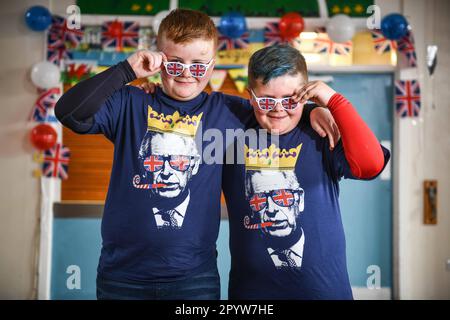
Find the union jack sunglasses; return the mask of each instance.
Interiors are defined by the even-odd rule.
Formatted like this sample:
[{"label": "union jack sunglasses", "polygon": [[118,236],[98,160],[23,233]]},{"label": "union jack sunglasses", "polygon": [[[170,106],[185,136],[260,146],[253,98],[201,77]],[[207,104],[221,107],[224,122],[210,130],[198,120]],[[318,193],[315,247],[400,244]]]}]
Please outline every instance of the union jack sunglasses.
[{"label": "union jack sunglasses", "polygon": [[170,167],[177,171],[184,172],[188,170],[190,166],[191,160],[195,160],[196,156],[176,155],[150,155],[144,159],[143,163],[145,170],[150,172],[154,172],[162,170],[164,165],[165,161],[168,161]]},{"label": "union jack sunglasses", "polygon": [[279,99],[267,97],[257,97],[253,91],[252,89],[251,92],[256,101],[259,108],[264,111],[270,111],[274,109],[275,109],[277,103],[280,103],[283,108],[284,109],[288,111],[294,110],[298,107],[299,103],[294,101],[292,97],[288,97]]},{"label": "union jack sunglasses", "polygon": [[208,69],[211,65],[214,59],[211,59],[209,63],[206,64],[200,63],[185,64],[180,62],[164,62],[164,65],[167,73],[171,76],[180,76],[187,67],[192,77],[197,78],[201,78],[205,76]]},{"label": "union jack sunglasses", "polygon": [[264,209],[268,206],[268,198],[270,197],[275,204],[282,207],[289,207],[293,205],[295,201],[295,195],[298,194],[301,203],[304,193],[303,189],[298,190],[287,189],[280,189],[276,190],[273,190],[269,192],[257,193],[252,196],[248,199],[252,211],[258,212]]}]

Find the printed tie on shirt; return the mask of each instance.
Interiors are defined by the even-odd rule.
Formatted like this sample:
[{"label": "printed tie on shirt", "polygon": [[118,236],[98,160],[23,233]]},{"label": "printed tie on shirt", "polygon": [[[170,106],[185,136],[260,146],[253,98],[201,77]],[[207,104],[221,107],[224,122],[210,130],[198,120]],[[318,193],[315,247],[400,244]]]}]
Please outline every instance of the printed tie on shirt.
[{"label": "printed tie on shirt", "polygon": [[174,209],[170,209],[161,213],[161,216],[164,222],[164,226],[176,227],[180,227],[178,225],[177,219],[176,221],[175,215],[178,214],[178,211]]},{"label": "printed tie on shirt", "polygon": [[297,265],[294,259],[291,258],[291,250],[289,249],[284,249],[286,250],[279,251],[275,251],[273,254],[278,256],[279,260],[282,262],[282,266],[285,267],[297,267]]}]

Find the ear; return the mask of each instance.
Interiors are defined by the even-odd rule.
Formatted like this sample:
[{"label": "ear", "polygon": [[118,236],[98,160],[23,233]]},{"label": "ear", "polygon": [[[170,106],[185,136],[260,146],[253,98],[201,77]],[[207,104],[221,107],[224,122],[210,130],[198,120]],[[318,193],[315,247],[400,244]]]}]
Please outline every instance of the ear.
[{"label": "ear", "polygon": [[191,172],[192,176],[197,174],[199,167],[200,161],[197,159],[195,159],[191,161],[195,162],[194,163],[194,167],[193,165],[192,170]]}]

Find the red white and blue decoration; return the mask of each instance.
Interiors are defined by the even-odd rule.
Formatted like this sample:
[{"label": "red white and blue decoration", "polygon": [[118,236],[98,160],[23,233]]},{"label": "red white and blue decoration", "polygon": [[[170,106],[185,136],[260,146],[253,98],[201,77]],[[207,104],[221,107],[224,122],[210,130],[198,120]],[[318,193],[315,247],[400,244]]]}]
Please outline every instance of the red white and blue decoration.
[{"label": "red white and blue decoration", "polygon": [[326,34],[321,34],[314,40],[313,49],[315,53],[324,53],[340,55],[349,55],[352,50],[352,43],[353,42],[349,41],[342,43],[333,42]]},{"label": "red white and blue decoration", "polygon": [[264,31],[264,45],[267,46],[271,46],[273,45],[285,43],[285,42],[282,37],[279,30],[279,23],[277,22],[270,22],[266,24]]},{"label": "red white and blue decoration", "polygon": [[67,26],[67,22],[65,18],[58,16],[54,15],[52,18],[52,24],[49,30],[47,38],[47,60],[59,66],[61,61],[67,59],[72,59],[72,55],[69,50],[78,47],[83,38],[84,31],[82,26],[81,29],[69,29]]},{"label": "red white and blue decoration", "polygon": [[402,54],[406,60],[407,66],[412,68],[417,67],[417,59],[414,41],[413,35],[411,31],[408,31],[405,36],[398,40],[398,52]]},{"label": "red white and blue decoration", "polygon": [[50,177],[59,178],[64,180],[68,178],[68,168],[70,157],[70,149],[61,144],[57,143],[52,149],[45,150],[43,159],[42,170],[42,175],[46,177]]},{"label": "red white and blue decoration", "polygon": [[418,117],[421,106],[420,99],[421,98],[420,91],[420,86],[418,80],[407,80],[403,81],[398,79],[395,84],[395,98],[396,108],[397,114],[401,117]]},{"label": "red white and blue decoration", "polygon": [[139,22],[131,22],[115,20],[106,22],[102,26],[101,41],[103,49],[115,49],[115,51],[122,51],[125,47],[136,48],[138,47],[139,39]]},{"label": "red white and blue decoration", "polygon": [[60,88],[52,88],[47,90],[42,91],[35,103],[32,109],[31,115],[30,116],[30,120],[38,122],[45,122],[45,121],[49,122],[54,119],[54,117],[48,118],[48,109],[53,108],[60,96]]},{"label": "red white and blue decoration", "polygon": [[397,42],[394,40],[389,39],[384,36],[381,31],[377,30],[373,30],[371,33],[375,49],[378,54],[382,54],[387,52],[394,51],[397,49]]},{"label": "red white and blue decoration", "polygon": [[249,43],[249,32],[246,32],[237,38],[231,38],[221,34],[219,35],[218,50],[220,51],[224,50],[239,49],[245,49],[248,47]]}]

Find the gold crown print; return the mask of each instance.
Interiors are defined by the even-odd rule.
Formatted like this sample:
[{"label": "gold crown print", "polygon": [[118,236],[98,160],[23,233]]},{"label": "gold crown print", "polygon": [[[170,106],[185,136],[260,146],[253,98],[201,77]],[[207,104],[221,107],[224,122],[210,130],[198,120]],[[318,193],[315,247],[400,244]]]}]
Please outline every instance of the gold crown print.
[{"label": "gold crown print", "polygon": [[278,148],[273,144],[268,148],[261,150],[257,149],[255,150],[245,145],[245,162],[246,170],[292,170],[295,168],[296,162],[301,150],[302,144],[288,150]]},{"label": "gold crown print", "polygon": [[153,110],[151,106],[148,106],[148,120],[147,122],[149,131],[163,132],[167,132],[174,133],[186,136],[190,136],[194,137],[198,128],[203,112],[198,115],[191,116],[187,115],[185,116],[181,116],[178,111],[177,111],[171,115],[167,115],[161,114]]}]

